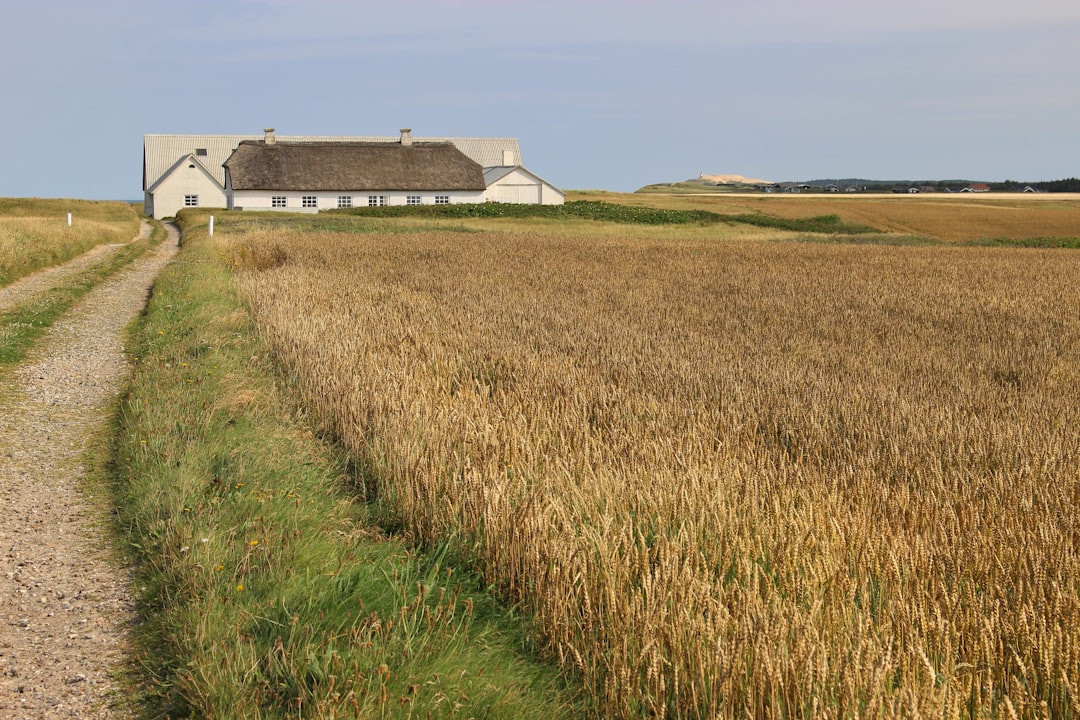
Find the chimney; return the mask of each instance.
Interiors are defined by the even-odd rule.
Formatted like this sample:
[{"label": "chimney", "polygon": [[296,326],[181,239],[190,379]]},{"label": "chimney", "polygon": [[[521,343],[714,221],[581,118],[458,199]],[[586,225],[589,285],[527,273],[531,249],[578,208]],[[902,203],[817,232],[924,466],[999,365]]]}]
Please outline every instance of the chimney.
[{"label": "chimney", "polygon": [[267,145],[273,145],[276,141],[274,133],[275,133],[275,128],[264,128],[265,137],[264,138],[264,143]]},{"label": "chimney", "polygon": [[412,145],[411,128],[403,128],[399,130],[401,134],[400,141],[401,145],[407,147]]}]

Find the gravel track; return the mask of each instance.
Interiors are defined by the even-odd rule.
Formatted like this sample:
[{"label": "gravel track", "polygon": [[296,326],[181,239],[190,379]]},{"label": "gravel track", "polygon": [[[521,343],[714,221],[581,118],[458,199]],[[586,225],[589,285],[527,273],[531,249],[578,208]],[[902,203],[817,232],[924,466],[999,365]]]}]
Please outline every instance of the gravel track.
[{"label": "gravel track", "polygon": [[[130,371],[121,345],[123,329],[144,308],[153,280],[177,250],[177,231],[169,226],[169,239],[95,288],[45,334],[28,360],[0,382],[0,593],[0,718],[130,718],[117,674],[130,664],[126,639],[134,615],[129,572],[104,540],[107,509],[85,489],[83,459],[90,433],[104,421]],[[91,265],[90,252],[63,266],[20,281],[20,299],[42,291],[67,275],[70,265]],[[95,251],[99,260],[108,249]]]}]

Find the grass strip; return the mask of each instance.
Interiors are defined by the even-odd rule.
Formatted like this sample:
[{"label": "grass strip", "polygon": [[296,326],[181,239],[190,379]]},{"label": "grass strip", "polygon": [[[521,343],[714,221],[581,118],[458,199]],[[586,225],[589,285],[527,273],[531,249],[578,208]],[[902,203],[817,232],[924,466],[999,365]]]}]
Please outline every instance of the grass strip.
[{"label": "grass strip", "polygon": [[965,245],[983,247],[1011,247],[1034,248],[1080,249],[1080,237],[1046,237],[1016,238],[1000,237],[998,238],[983,238],[961,243]]},{"label": "grass strip", "polygon": [[554,220],[572,219],[650,225],[686,225],[740,224],[801,232],[840,234],[861,234],[877,232],[874,228],[843,222],[838,215],[827,215],[796,219],[778,217],[761,213],[722,214],[704,210],[686,210],[664,209],[587,200],[580,200],[558,205],[534,205],[498,203],[371,207],[324,211],[323,214],[386,218],[393,217],[446,218],[540,218]]},{"label": "grass strip", "polygon": [[137,359],[133,380],[119,410],[111,471],[120,538],[135,560],[142,617],[135,643],[143,676],[139,695],[147,717],[283,718],[310,717],[483,717],[548,718],[582,714],[555,667],[531,659],[519,621],[483,591],[476,577],[453,567],[437,547],[424,554],[372,526],[370,508],[361,500],[363,483],[339,449],[313,433],[292,400],[238,298],[218,240],[207,238],[198,218],[190,217],[179,257],[160,275],[146,312],[132,332],[128,349]]},{"label": "grass strip", "polygon": [[825,244],[901,246],[923,247],[928,246],[942,246],[954,244],[925,235],[898,233],[875,232],[864,234],[845,234],[841,235],[831,234],[801,234],[775,240],[779,242]]},{"label": "grass strip", "polygon": [[156,224],[149,238],[138,239],[128,243],[101,262],[77,274],[64,279],[54,286],[20,304],[0,312],[0,369],[21,362],[44,331],[63,315],[88,292],[119,270],[128,265],[164,239],[167,235],[165,229]]}]

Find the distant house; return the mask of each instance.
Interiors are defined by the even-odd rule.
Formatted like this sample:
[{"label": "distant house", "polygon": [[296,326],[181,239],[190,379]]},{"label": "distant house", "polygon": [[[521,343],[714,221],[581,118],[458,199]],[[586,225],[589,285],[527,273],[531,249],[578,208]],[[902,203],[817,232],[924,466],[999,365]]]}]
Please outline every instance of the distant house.
[{"label": "distant house", "polygon": [[[430,143],[449,143],[484,169],[501,168],[519,168],[538,185],[545,185],[539,192],[546,202],[561,203],[565,197],[561,191],[524,169],[518,140],[514,138],[411,137],[411,132],[402,132],[400,137],[358,136],[276,136],[272,128],[260,135],[145,135],[143,178],[145,212],[158,219],[174,215],[183,207],[244,207],[228,197],[224,164],[243,141],[257,141],[286,144],[301,143],[336,143],[401,144],[403,138],[419,146]],[[338,196],[349,197],[343,188],[316,192],[318,208],[337,206]],[[385,198],[387,203],[407,204],[409,196],[417,193],[396,193],[374,191],[375,196]],[[286,209],[305,210],[303,196],[313,194],[300,189],[291,202],[286,197]],[[483,202],[496,193],[486,188],[476,199],[465,200],[456,192],[449,194],[453,201]],[[435,192],[420,192],[422,204],[436,203]],[[368,196],[356,194],[354,202],[367,203]],[[439,192],[439,203],[448,193]]]},{"label": "distant house", "polygon": [[279,142],[270,134],[262,141],[243,141],[224,163],[228,209],[309,211],[360,206],[415,205],[483,202],[487,188],[482,167],[449,142],[415,142],[404,131],[399,142]]},{"label": "distant house", "polygon": [[835,184],[828,184],[824,186],[825,192],[836,193],[840,192],[840,187]]},{"label": "distant house", "polygon": [[972,183],[969,187],[963,188],[959,191],[962,192],[977,193],[986,192],[990,192],[990,186],[985,183]]}]

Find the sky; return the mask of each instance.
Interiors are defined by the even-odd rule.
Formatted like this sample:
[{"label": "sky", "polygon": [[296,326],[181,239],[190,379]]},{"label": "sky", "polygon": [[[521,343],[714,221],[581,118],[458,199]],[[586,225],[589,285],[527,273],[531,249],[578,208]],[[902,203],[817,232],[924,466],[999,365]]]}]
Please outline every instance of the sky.
[{"label": "sky", "polygon": [[144,133],[255,134],[274,126],[279,135],[393,135],[409,127],[415,136],[517,137],[526,167],[561,188],[623,191],[710,174],[736,174],[780,182],[825,178],[1014,180],[1024,182],[1080,176],[1080,73],[1075,48],[1080,36],[1080,3],[1075,0],[769,0],[416,0],[401,2],[357,0],[0,0],[0,196],[138,200],[142,197],[142,141]]}]

